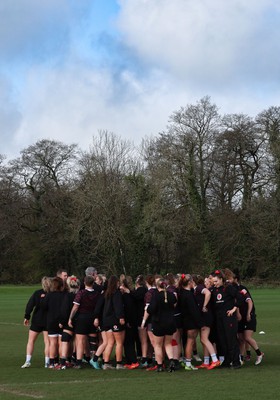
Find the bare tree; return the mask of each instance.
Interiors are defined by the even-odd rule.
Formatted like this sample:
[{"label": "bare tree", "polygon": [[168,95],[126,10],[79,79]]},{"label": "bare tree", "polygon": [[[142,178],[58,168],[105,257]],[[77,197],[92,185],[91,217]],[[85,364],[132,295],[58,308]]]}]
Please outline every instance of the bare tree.
[{"label": "bare tree", "polygon": [[74,236],[75,242],[79,244],[83,250],[84,262],[96,262],[104,271],[115,272],[121,269],[126,272],[125,254],[126,250],[126,239],[123,227],[128,223],[130,212],[129,196],[125,178],[135,173],[140,167],[134,149],[130,143],[122,140],[114,134],[106,131],[101,131],[98,136],[93,138],[93,144],[88,152],[83,153],[80,162],[79,180],[80,184],[76,194],[76,216]]}]

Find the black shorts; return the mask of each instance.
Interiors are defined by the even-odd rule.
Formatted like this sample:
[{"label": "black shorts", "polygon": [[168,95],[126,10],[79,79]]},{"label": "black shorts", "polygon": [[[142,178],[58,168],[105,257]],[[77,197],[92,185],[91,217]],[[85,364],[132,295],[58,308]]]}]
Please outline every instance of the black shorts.
[{"label": "black shorts", "polygon": [[57,336],[62,335],[62,328],[59,327],[59,323],[55,321],[51,321],[50,323],[49,321],[47,328],[49,337],[50,336]]},{"label": "black shorts", "polygon": [[251,321],[244,321],[244,331],[251,331],[256,332],[257,326],[257,320],[255,316],[253,314],[251,317]]},{"label": "black shorts", "polygon": [[240,333],[244,332],[245,328],[244,330],[244,322],[246,321],[241,320],[239,321],[238,322],[238,333]]},{"label": "black shorts", "polygon": [[40,333],[44,331],[47,331],[47,327],[45,326],[40,326],[33,323],[32,323],[30,327],[30,331],[31,330],[35,332]]},{"label": "black shorts", "polygon": [[213,343],[217,344],[218,343],[218,339],[217,330],[214,322],[210,329],[209,340],[213,345]]},{"label": "black shorts", "polygon": [[198,330],[200,329],[194,321],[190,320],[186,321],[184,321],[183,324],[183,329],[186,330]]},{"label": "black shorts", "polygon": [[106,326],[104,327],[104,331],[109,332],[107,331],[117,332],[121,332],[125,330],[125,325],[117,324],[115,324],[111,326]]},{"label": "black shorts", "polygon": [[63,329],[62,327],[63,331],[69,331],[74,332],[74,328],[69,326],[70,325],[67,324],[63,325]]},{"label": "black shorts", "polygon": [[177,329],[182,329],[182,327],[183,327],[181,314],[177,314],[179,315],[174,315],[174,319],[175,323]]},{"label": "black shorts", "polygon": [[79,314],[76,319],[75,317],[74,328],[74,333],[77,334],[86,335],[94,333],[97,333],[97,329],[93,324],[94,319],[93,318],[92,314]]},{"label": "black shorts", "polygon": [[164,326],[156,324],[152,324],[152,331],[155,336],[162,337],[168,335],[168,336],[172,336],[176,331],[176,326],[175,324],[167,326]]},{"label": "black shorts", "polygon": [[211,312],[202,312],[201,314],[203,326],[210,327],[213,325],[213,316]]}]

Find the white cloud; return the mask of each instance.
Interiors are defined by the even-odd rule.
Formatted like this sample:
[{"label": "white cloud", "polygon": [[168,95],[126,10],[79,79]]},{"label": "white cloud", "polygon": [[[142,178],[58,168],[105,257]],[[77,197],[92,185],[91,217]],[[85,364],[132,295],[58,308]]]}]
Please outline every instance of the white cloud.
[{"label": "white cloud", "polygon": [[[211,0],[120,0],[120,11],[116,22],[120,33],[116,39],[111,32],[110,43],[102,42],[106,48],[88,47],[93,36],[96,44],[102,29],[95,31],[89,23],[94,20],[94,12],[83,31],[82,19],[75,14],[72,0],[24,0],[20,2],[12,0],[0,8],[5,13],[0,22],[0,54],[18,57],[24,66],[19,75],[14,58],[11,74],[7,73],[12,81],[0,80],[0,118],[1,138],[5,137],[5,145],[0,150],[11,158],[17,156],[19,151],[41,138],[50,138],[69,143],[77,143],[85,150],[91,143],[92,137],[99,130],[107,129],[138,144],[143,136],[155,135],[164,129],[172,112],[189,103],[194,103],[205,95],[210,95],[222,113],[244,112],[253,116],[269,106],[276,105],[280,98],[279,59],[280,33],[279,28],[279,7],[271,0]],[[87,0],[81,0],[79,12],[83,12],[91,2]],[[32,48],[32,62],[26,60],[22,54]],[[21,22],[24,5],[28,11]],[[51,37],[45,34],[54,27]],[[60,58],[59,45],[64,55]],[[16,49],[23,46],[18,55]],[[59,38],[63,41],[57,44]]]},{"label": "white cloud", "polygon": [[[254,76],[264,79],[263,73],[279,73],[280,62],[278,56],[271,65],[271,53],[279,54],[280,46],[279,15],[279,6],[271,0],[233,0],[229,1],[219,0],[120,0],[121,12],[118,21],[118,26],[123,33],[124,39],[140,56],[147,60],[153,65],[161,66],[192,85],[202,84],[212,86],[219,84],[235,85],[244,79],[250,80]],[[278,13],[278,18],[272,19]]]},{"label": "white cloud", "polygon": [[21,99],[23,119],[21,125],[14,138],[14,148],[21,149],[28,143],[32,143],[41,138],[57,139],[67,143],[77,142],[83,149],[88,148],[93,136],[100,130],[109,130],[124,138],[131,140],[136,144],[140,143],[141,138],[154,134],[165,128],[169,114],[173,111],[174,105],[178,100],[178,92],[172,92],[169,80],[159,72],[155,71],[149,79],[145,81],[140,80],[130,71],[125,70],[117,77],[108,70],[96,70],[72,61],[69,67],[64,67],[60,70],[54,69],[50,70],[43,67],[34,67],[30,70],[24,91]]},{"label": "white cloud", "polygon": [[21,121],[21,115],[16,104],[13,101],[11,93],[12,93],[12,86],[10,81],[5,77],[0,75],[0,135],[1,141],[0,154],[6,155],[10,147],[10,139],[16,132],[20,125]]}]

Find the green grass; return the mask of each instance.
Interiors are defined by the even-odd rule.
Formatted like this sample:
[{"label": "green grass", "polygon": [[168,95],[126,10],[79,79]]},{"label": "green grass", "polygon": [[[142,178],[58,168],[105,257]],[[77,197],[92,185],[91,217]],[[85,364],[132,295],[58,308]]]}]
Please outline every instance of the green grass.
[{"label": "green grass", "polygon": [[[257,311],[258,325],[255,337],[265,354],[264,363],[255,368],[252,361],[239,370],[218,370],[206,371],[202,370],[190,372],[181,370],[172,374],[164,373],[148,372],[144,370],[98,371],[88,368],[77,370],[56,371],[44,369],[43,342],[42,337],[39,337],[32,360],[32,367],[23,371],[20,367],[25,360],[25,353],[28,331],[22,324],[25,304],[36,287],[16,286],[0,286],[0,384],[0,400],[23,399],[84,399],[91,398],[95,400],[144,399],[177,399],[190,398],[194,400],[199,400],[205,398],[209,400],[216,399],[236,400],[240,399],[275,400],[279,398],[280,388],[280,349],[279,345],[280,333],[280,289],[262,289],[252,290]],[[259,335],[258,331],[265,331],[265,335]]]}]

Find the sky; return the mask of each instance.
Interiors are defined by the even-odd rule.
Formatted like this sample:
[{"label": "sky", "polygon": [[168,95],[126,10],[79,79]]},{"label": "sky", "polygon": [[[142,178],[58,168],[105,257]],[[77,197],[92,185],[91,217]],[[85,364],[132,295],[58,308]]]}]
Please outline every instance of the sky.
[{"label": "sky", "polygon": [[54,139],[67,144],[76,143],[83,150],[89,149],[93,137],[104,129],[138,145],[144,137],[154,137],[165,129],[172,113],[189,104],[194,104],[206,95],[217,105],[221,113],[243,113],[253,117],[271,106],[280,106],[280,3],[272,0],[47,0],[1,0],[0,8],[0,153],[10,160],[19,156],[20,151],[42,139]]}]

